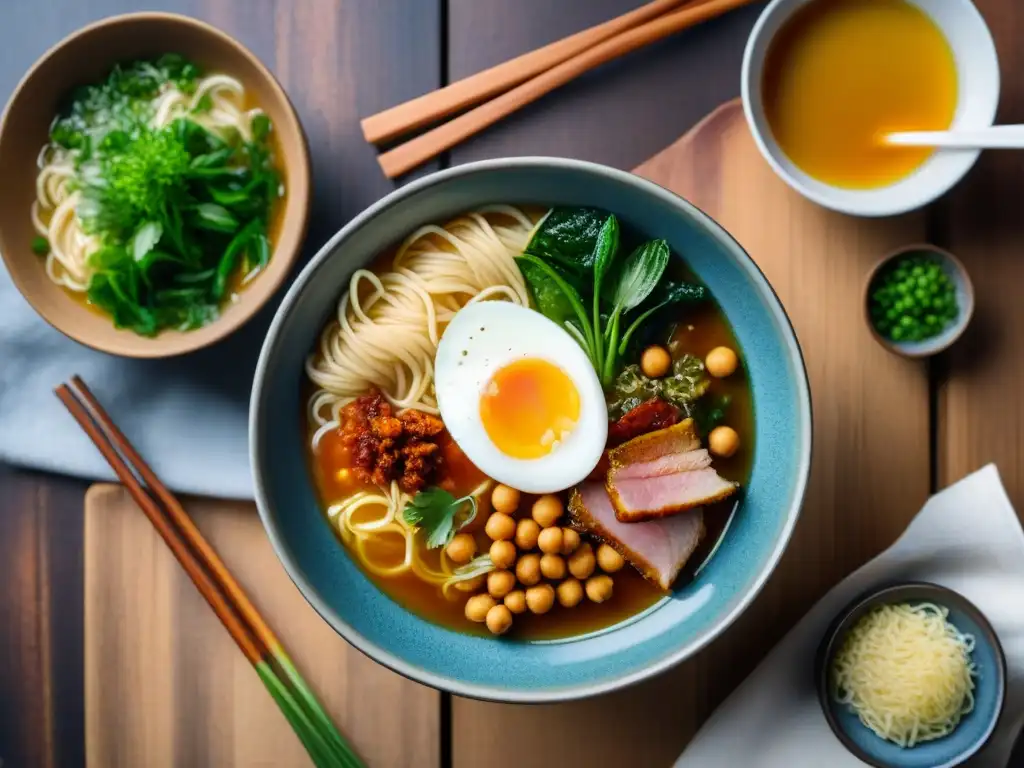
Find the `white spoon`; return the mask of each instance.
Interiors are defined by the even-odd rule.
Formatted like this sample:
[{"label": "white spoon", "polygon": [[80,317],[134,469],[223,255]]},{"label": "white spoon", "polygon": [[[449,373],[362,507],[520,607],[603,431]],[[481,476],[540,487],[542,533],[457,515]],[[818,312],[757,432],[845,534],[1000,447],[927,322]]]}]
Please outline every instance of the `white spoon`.
[{"label": "white spoon", "polygon": [[884,144],[903,146],[915,146],[960,149],[1024,149],[1024,125],[1002,125],[982,128],[950,131],[917,131],[889,133],[881,137]]}]

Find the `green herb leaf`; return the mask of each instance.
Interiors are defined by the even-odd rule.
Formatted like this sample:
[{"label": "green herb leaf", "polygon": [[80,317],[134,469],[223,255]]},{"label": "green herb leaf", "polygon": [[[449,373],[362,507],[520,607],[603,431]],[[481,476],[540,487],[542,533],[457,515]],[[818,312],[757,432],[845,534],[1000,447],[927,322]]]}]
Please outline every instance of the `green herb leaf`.
[{"label": "green herb leaf", "polygon": [[269,135],[271,128],[271,123],[269,118],[264,114],[258,114],[252,118],[251,125],[251,130],[255,141],[262,142],[266,140]]},{"label": "green herb leaf", "polygon": [[195,212],[197,216],[194,223],[201,228],[228,233],[232,233],[236,231],[239,225],[238,219],[222,206],[214,203],[202,203],[196,206]]},{"label": "green herb leaf", "polygon": [[632,338],[643,325],[660,310],[676,304],[694,304],[699,303],[707,299],[709,294],[705,286],[691,283],[668,281],[663,281],[639,309],[639,314],[630,320],[630,324],[622,338],[618,351],[620,356],[625,354]]},{"label": "green herb leaf", "polygon": [[132,240],[132,249],[133,257],[137,262],[142,260],[155,246],[162,236],[163,228],[159,221],[148,221],[141,225],[135,234]]},{"label": "green herb leaf", "polygon": [[[477,505],[474,497],[468,495],[457,500],[448,492],[440,488],[432,487],[417,493],[403,511],[403,518],[406,523],[421,530],[426,536],[426,546],[431,549],[447,546],[459,529],[473,520],[477,511]],[[464,504],[469,504],[469,513],[460,519],[459,514]]]},{"label": "green herb leaf", "polygon": [[627,258],[619,275],[614,296],[614,311],[627,312],[638,306],[652,293],[658,284],[668,264],[670,253],[667,242],[663,240],[655,240],[642,244]]},{"label": "green herb leaf", "polygon": [[34,253],[41,256],[49,254],[50,246],[49,242],[46,237],[39,236],[35,236],[31,242],[31,248]]}]

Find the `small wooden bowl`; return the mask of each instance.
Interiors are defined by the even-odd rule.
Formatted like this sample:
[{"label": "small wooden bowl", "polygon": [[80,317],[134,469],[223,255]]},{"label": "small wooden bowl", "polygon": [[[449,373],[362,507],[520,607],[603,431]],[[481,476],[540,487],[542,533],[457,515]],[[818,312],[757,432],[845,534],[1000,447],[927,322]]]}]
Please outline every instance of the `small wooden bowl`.
[{"label": "small wooden bowl", "polygon": [[[99,350],[127,357],[152,358],[173,356],[202,348],[224,338],[250,319],[285,281],[302,245],[307,225],[310,193],[310,164],[305,136],[296,114],[282,87],[256,56],[231,37],[209,25],[188,17],[165,13],[147,12],[116,16],[91,24],[60,41],[39,59],[17,85],[0,122],[0,253],[17,289],[45,320],[72,339]],[[48,141],[49,127],[63,99],[76,86],[100,81],[116,63],[172,53],[182,54],[209,71],[222,71],[239,78],[270,117],[277,137],[278,163],[285,187],[283,223],[273,243],[269,266],[231,303],[225,305],[219,318],[205,327],[185,332],[165,331],[153,338],[142,337],[129,330],[115,328],[110,318],[71,296],[46,276],[43,259],[31,251],[31,243],[36,234],[30,218],[40,150]]]},{"label": "small wooden bowl", "polygon": [[[925,358],[943,352],[959,339],[968,326],[974,310],[974,292],[972,283],[965,267],[952,253],[930,244],[914,244],[899,248],[885,256],[870,271],[864,284],[863,308],[866,322],[871,333],[879,343],[894,353],[911,358]],[[892,262],[902,257],[920,253],[926,254],[938,262],[955,287],[958,309],[957,317],[936,336],[920,341],[896,341],[886,338],[876,329],[870,314],[870,304],[873,285],[880,272]]]}]

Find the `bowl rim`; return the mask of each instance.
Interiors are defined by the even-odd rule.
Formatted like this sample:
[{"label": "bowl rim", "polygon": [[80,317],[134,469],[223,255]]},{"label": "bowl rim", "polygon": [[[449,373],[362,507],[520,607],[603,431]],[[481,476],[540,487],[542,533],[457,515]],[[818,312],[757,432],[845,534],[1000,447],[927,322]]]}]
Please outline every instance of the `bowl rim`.
[{"label": "bowl rim", "polygon": [[1004,650],[998,635],[986,616],[974,603],[958,591],[936,583],[920,580],[886,582],[879,586],[862,592],[839,611],[826,630],[820,643],[815,658],[815,686],[820,707],[832,732],[851,754],[874,768],[892,768],[891,765],[877,761],[856,743],[837,722],[830,698],[828,682],[828,664],[834,655],[839,641],[850,630],[852,621],[858,619],[875,606],[902,600],[898,593],[911,589],[933,597],[940,606],[954,607],[967,615],[981,628],[995,655],[998,669],[997,679],[998,697],[996,708],[986,730],[978,741],[969,748],[938,768],[951,768],[961,764],[976,754],[988,743],[998,724],[1005,705],[1007,682],[1007,670]]},{"label": "bowl rim", "polygon": [[[747,124],[759,152],[779,178],[805,198],[825,208],[852,216],[875,218],[901,215],[930,205],[955,187],[973,168],[981,154],[980,149],[959,152],[964,162],[961,168],[951,169],[941,181],[931,188],[902,196],[902,200],[883,206],[873,192],[883,192],[908,178],[932,160],[930,156],[910,174],[888,185],[872,189],[858,190],[861,194],[856,201],[841,201],[833,194],[850,191],[822,182],[823,190],[814,189],[786,168],[776,153],[785,157],[785,153],[770,136],[771,130],[766,121],[763,126],[755,113],[753,103],[754,79],[762,76],[764,55],[759,58],[755,72],[755,49],[766,35],[765,29],[775,13],[783,15],[782,26],[797,11],[812,0],[771,0],[758,17],[747,39],[742,57],[740,83],[742,105]],[[978,25],[988,45],[978,54],[986,59],[984,63],[994,84],[991,102],[978,109],[979,125],[991,126],[996,118],[1000,99],[1001,83],[998,55],[988,24],[972,0],[956,0],[956,9]],[[945,29],[940,27],[943,36],[949,38]],[[910,0],[915,5],[920,6],[920,0]],[[964,65],[958,64],[958,77]],[[767,38],[769,44],[774,33]],[[951,7],[955,0],[949,0]]]},{"label": "bowl rim", "polygon": [[[283,156],[280,161],[289,178],[288,195],[284,202],[286,207],[292,199],[297,199],[299,217],[293,242],[285,252],[280,242],[274,244],[270,259],[281,264],[280,273],[266,288],[244,303],[246,307],[227,320],[222,315],[203,328],[181,334],[173,344],[157,335],[144,347],[126,349],[115,339],[110,342],[98,341],[77,329],[74,324],[60,323],[53,313],[43,310],[29,294],[11,266],[4,235],[0,228],[0,258],[7,267],[8,274],[20,295],[47,324],[75,342],[92,349],[125,358],[146,359],[170,358],[194,352],[220,342],[250,321],[280,289],[287,280],[301,252],[309,224],[312,190],[312,174],[308,139],[294,106],[286,91],[273,73],[254,52],[233,36],[206,21],[183,14],[163,11],[138,11],[107,16],[74,30],[47,48],[33,63],[15,85],[0,116],[0,144],[3,140],[12,110],[40,69],[65,47],[104,28],[144,22],[172,23],[194,28],[218,40],[248,60],[282,103],[289,132],[297,137],[297,162],[286,164]],[[209,333],[196,337],[195,332],[209,328]]]},{"label": "bowl rim", "polygon": [[[953,253],[941,247],[926,242],[918,242],[898,247],[890,251],[872,266],[863,282],[863,315],[869,331],[878,343],[893,354],[912,359],[925,359],[939,354],[947,350],[963,336],[972,319],[975,307],[975,294],[972,280],[965,266]],[[964,306],[960,307],[954,326],[954,333],[942,343],[937,345],[909,348],[901,342],[896,342],[882,336],[875,327],[870,315],[870,296],[871,288],[880,271],[897,258],[915,252],[924,252],[937,255],[939,259],[948,263],[957,274],[966,299]]]},{"label": "bowl rim", "polygon": [[[657,675],[699,652],[725,631],[750,606],[776,568],[791,539],[803,505],[810,472],[813,435],[811,396],[806,366],[797,335],[779,297],[759,267],[736,240],[710,216],[674,192],[638,175],[596,163],[575,159],[539,156],[527,156],[476,161],[431,173],[389,193],[356,216],[330,238],[304,268],[289,289],[276,312],[263,344],[255,372],[249,410],[249,455],[257,510],[276,554],[295,585],[320,616],[351,645],[380,664],[412,680],[443,691],[470,698],[509,703],[552,703],[586,698],[624,688]],[[764,566],[746,592],[702,634],[649,665],[635,671],[598,682],[542,691],[527,691],[466,682],[433,672],[408,662],[366,638],[328,605],[306,578],[280,536],[259,459],[267,435],[262,416],[265,382],[273,361],[283,325],[306,287],[322,264],[338,252],[338,246],[363,225],[405,199],[454,179],[497,170],[551,168],[610,177],[613,181],[636,188],[643,194],[658,197],[707,227],[712,235],[735,255],[746,271],[770,293],[796,366],[797,408],[801,415],[800,446],[792,498],[784,523]]]}]

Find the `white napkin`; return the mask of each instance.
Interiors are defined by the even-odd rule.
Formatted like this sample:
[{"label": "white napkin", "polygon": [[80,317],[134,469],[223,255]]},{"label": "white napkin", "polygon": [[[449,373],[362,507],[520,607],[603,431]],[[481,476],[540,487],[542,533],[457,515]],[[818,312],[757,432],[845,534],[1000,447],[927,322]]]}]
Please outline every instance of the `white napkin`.
[{"label": "white napkin", "polygon": [[989,465],[931,498],[895,544],[830,591],[771,652],[735,692],[717,709],[675,764],[677,768],[822,768],[839,768],[863,766],[833,735],[818,704],[812,667],[818,646],[834,616],[858,595],[886,581],[917,580],[938,583],[963,594],[986,615],[1000,638],[1007,661],[1008,689],[1001,721],[986,749],[967,764],[975,768],[1004,768],[1024,717],[1024,533],[993,465]]},{"label": "white napkin", "polygon": [[44,322],[20,295],[4,269],[0,269],[0,461],[90,478],[114,479],[105,461],[52,392],[54,388],[75,373],[80,374],[129,439],[167,485],[177,491],[229,498],[252,498],[247,446],[247,414],[249,393],[258,353],[272,310],[267,308],[229,339],[192,355],[164,360],[128,360],[97,352],[73,342]]}]

